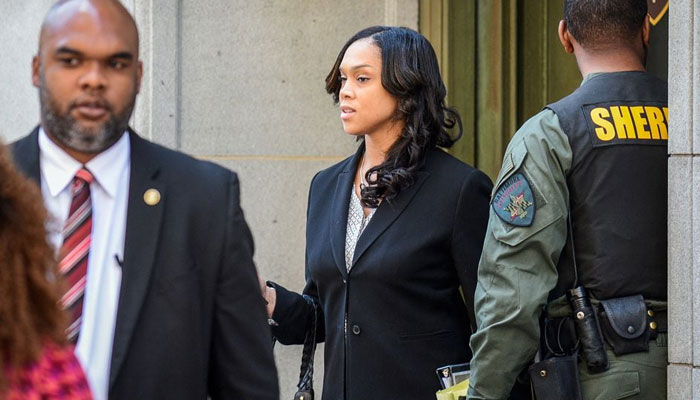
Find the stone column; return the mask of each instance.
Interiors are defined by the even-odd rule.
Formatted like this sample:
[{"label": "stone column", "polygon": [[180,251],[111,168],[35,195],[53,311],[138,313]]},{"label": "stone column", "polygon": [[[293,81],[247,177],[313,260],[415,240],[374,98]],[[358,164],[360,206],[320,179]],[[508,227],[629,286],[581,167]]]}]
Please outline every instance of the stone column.
[{"label": "stone column", "polygon": [[38,93],[32,86],[31,75],[32,57],[36,54],[38,47],[39,31],[43,16],[53,2],[52,0],[27,0],[25,1],[0,1],[0,15],[2,19],[0,26],[0,40],[3,44],[3,56],[0,65],[0,140],[6,143],[27,134],[39,123],[39,106]]},{"label": "stone column", "polygon": [[668,257],[669,339],[668,398],[674,400],[700,400],[700,189],[700,97],[700,8],[696,0],[672,0],[669,12],[669,92],[669,181],[668,196],[669,252]]}]

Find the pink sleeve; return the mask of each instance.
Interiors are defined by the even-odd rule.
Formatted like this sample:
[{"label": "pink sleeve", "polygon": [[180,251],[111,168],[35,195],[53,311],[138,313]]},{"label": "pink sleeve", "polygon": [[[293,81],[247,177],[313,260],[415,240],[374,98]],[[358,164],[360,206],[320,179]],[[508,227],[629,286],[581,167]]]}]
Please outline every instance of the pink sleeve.
[{"label": "pink sleeve", "polygon": [[58,347],[49,343],[45,348],[40,360],[23,369],[11,385],[8,394],[8,400],[89,400],[93,399],[84,373],[73,352],[73,346]]}]

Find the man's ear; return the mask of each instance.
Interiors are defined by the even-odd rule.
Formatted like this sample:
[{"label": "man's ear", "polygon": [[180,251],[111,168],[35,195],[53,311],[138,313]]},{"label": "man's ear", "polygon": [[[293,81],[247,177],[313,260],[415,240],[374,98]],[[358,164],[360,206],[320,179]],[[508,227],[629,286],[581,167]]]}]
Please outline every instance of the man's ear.
[{"label": "man's ear", "polygon": [[565,51],[570,54],[573,54],[574,48],[571,35],[564,20],[560,20],[558,27],[558,35],[561,43]]},{"label": "man's ear", "polygon": [[33,57],[32,62],[32,82],[34,86],[38,88],[39,87],[40,79],[40,63],[39,56],[38,54]]},{"label": "man's ear", "polygon": [[137,93],[140,93],[141,86],[143,73],[143,64],[141,60],[138,60],[137,69]]}]

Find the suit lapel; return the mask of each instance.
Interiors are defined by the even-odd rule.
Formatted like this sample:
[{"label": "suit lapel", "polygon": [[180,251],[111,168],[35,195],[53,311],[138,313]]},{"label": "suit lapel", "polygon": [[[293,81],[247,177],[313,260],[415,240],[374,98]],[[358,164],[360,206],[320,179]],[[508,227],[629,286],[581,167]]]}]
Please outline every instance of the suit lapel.
[{"label": "suit lapel", "polygon": [[[122,278],[115,330],[110,373],[110,389],[114,383],[125,358],[134,329],[139,316],[141,307],[146,296],[153,268],[162,223],[164,203],[167,199],[166,186],[159,174],[160,167],[150,148],[150,144],[130,131],[131,151],[131,166],[128,201],[124,256],[122,271]],[[156,189],[160,194],[160,201],[154,205],[148,205],[144,200],[144,193],[150,189]]]},{"label": "suit lapel", "polygon": [[347,278],[348,273],[345,261],[345,245],[349,204],[350,196],[353,189],[354,178],[357,164],[364,151],[364,144],[361,144],[354,156],[347,161],[342,171],[338,176],[335,191],[332,200],[330,234],[331,247],[334,260],[343,277]]},{"label": "suit lapel", "polygon": [[41,184],[40,161],[40,151],[38,141],[39,125],[29,135],[12,144],[13,161],[17,169],[40,186]]},{"label": "suit lapel", "polygon": [[359,237],[354,253],[351,272],[360,258],[377,239],[398,217],[412,200],[429,175],[429,173],[421,170],[417,172],[414,183],[408,188],[400,192],[398,196],[390,203],[383,200],[365,229]]}]

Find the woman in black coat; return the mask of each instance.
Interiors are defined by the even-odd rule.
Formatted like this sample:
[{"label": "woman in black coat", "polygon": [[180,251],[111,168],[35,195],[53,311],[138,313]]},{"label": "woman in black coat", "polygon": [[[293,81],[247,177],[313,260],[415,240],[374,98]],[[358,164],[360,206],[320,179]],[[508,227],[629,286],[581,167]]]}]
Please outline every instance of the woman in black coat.
[{"label": "woman in black coat", "polygon": [[[487,221],[491,183],[486,175],[441,150],[451,146],[462,133],[459,115],[445,105],[445,90],[434,51],[426,39],[413,30],[394,27],[370,27],[356,34],[345,44],[327,78],[325,87],[339,105],[344,131],[362,139],[356,154],[316,175],[312,181],[309,196],[306,235],[306,284],[303,293],[317,303],[321,312],[317,332],[318,341],[325,340],[324,400],[414,399],[423,400],[434,398],[440,387],[435,371],[437,367],[470,361],[469,337],[473,326],[473,297],[478,263]],[[270,282],[263,290],[273,322],[273,335],[283,344],[301,344],[312,324],[313,306],[300,295]],[[456,127],[455,138],[447,132]]]}]

